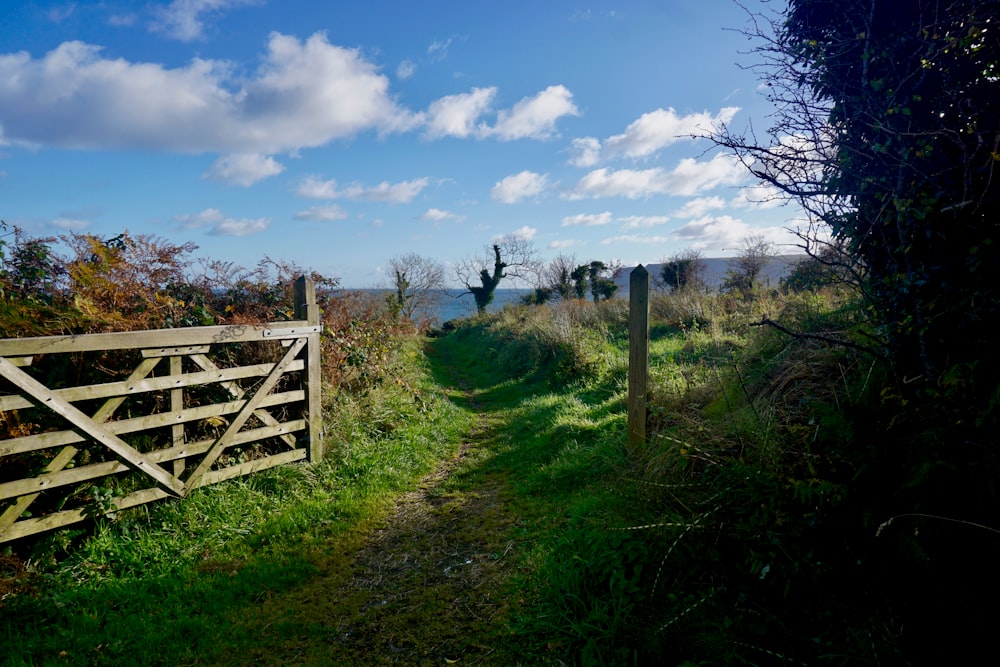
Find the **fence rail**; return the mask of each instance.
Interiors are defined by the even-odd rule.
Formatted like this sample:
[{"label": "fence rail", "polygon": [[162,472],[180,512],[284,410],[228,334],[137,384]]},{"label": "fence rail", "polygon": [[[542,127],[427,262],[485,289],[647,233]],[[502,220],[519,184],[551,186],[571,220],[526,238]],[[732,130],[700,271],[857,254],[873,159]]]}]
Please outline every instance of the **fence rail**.
[{"label": "fence rail", "polygon": [[[313,282],[304,277],[295,281],[295,321],[256,324],[0,340],[0,419],[7,437],[0,439],[0,543],[80,522],[94,515],[132,507],[163,498],[187,496],[193,489],[294,461],[322,459],[320,428],[320,323]],[[86,353],[111,353],[137,363],[126,378],[72,386],[45,386],[66,383],[65,375],[31,368],[63,354],[85,361]],[[115,479],[113,496],[109,485],[96,492],[95,480]],[[255,363],[225,364],[238,357],[256,356]],[[88,378],[96,372],[95,365],[86,368]]]}]

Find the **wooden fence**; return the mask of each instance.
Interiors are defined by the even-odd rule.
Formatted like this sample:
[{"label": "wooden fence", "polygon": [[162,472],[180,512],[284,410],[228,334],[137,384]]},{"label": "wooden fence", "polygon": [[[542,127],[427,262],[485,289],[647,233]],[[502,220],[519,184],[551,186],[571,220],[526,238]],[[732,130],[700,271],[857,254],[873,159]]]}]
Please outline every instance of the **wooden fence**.
[{"label": "wooden fence", "polygon": [[[320,323],[313,282],[303,277],[295,282],[295,320],[257,325],[238,325],[0,340],[0,422],[8,436],[0,441],[0,543],[83,521],[90,517],[168,497],[184,497],[196,488],[294,461],[322,459],[320,431]],[[125,379],[91,382],[107,359],[132,359],[135,367]],[[66,387],[70,374],[30,368],[62,359],[62,366],[92,383]]]}]

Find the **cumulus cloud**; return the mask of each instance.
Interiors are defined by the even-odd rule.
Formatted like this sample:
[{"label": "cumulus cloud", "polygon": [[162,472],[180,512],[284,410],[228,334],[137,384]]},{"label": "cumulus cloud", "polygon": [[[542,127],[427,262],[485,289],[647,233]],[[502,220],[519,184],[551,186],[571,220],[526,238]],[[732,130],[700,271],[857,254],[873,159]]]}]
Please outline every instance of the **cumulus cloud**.
[{"label": "cumulus cloud", "polygon": [[715,209],[724,208],[726,204],[722,198],[715,196],[711,197],[699,198],[688,201],[678,210],[673,215],[680,218],[694,218],[704,216],[710,211]]},{"label": "cumulus cloud", "polygon": [[424,177],[396,183],[391,183],[384,181],[374,186],[365,186],[359,183],[352,183],[342,187],[338,186],[336,179],[322,180],[314,176],[309,176],[299,186],[297,193],[300,197],[315,199],[341,199],[384,202],[397,204],[411,202],[430,182],[429,178]]},{"label": "cumulus cloud", "polygon": [[713,216],[707,215],[690,222],[673,232],[678,239],[685,241],[693,248],[699,249],[708,248],[718,251],[740,247],[743,241],[751,232],[749,225],[737,218],[727,215]]},{"label": "cumulus cloud", "polygon": [[665,243],[671,241],[670,237],[657,235],[654,236],[630,234],[632,235],[621,235],[604,239],[601,242],[602,245],[608,245],[616,243],[656,244]]},{"label": "cumulus cloud", "polygon": [[225,156],[218,159],[204,175],[207,178],[224,181],[230,184],[244,187],[248,187],[262,180],[281,173],[285,170],[284,166],[276,161],[272,157],[251,153],[244,153]]},{"label": "cumulus cloud", "polygon": [[[358,51],[333,45],[322,32],[303,39],[272,32],[257,68],[246,74],[233,62],[196,58],[180,68],[103,56],[101,47],[78,41],[65,42],[38,59],[25,51],[0,55],[0,143],[83,149],[115,149],[269,156],[320,146],[370,130],[381,135],[423,129],[427,138],[453,137],[502,140],[545,139],[554,135],[559,118],[578,114],[570,93],[564,86],[552,86],[505,109],[493,111],[497,88],[473,88],[470,92],[447,96],[432,102],[425,112],[416,113],[398,105],[389,88],[389,78]],[[402,65],[399,74],[404,77],[410,70]],[[495,124],[487,122],[495,112]]]},{"label": "cumulus cloud", "polygon": [[77,41],[66,42],[37,60],[25,52],[0,55],[0,124],[7,142],[73,148],[147,149],[197,153],[211,152],[272,154],[317,146],[367,130],[383,133],[411,129],[421,119],[398,107],[389,93],[389,80],[355,50],[334,46],[319,32],[304,41],[273,32],[259,68],[246,78],[236,77],[229,63],[195,58],[186,66],[176,68],[102,57],[100,47]]},{"label": "cumulus cloud", "polygon": [[55,227],[62,230],[74,232],[79,232],[86,228],[91,224],[90,221],[67,217],[59,217],[52,220],[51,224]]},{"label": "cumulus cloud", "polygon": [[488,88],[474,88],[471,92],[447,96],[430,103],[426,116],[425,136],[432,139],[448,136],[464,138],[479,132],[476,125],[479,117],[489,110],[497,91],[495,87]]},{"label": "cumulus cloud", "polygon": [[628,230],[633,229],[645,229],[663,225],[667,223],[672,219],[668,216],[629,216],[622,219],[624,229]]},{"label": "cumulus cloud", "polygon": [[430,208],[418,218],[422,220],[434,222],[455,221],[460,221],[464,219],[464,217],[451,212],[435,208]]},{"label": "cumulus cloud", "polygon": [[179,215],[173,218],[182,228],[187,230],[207,228],[209,235],[218,236],[230,236],[239,237],[246,236],[266,230],[272,222],[269,218],[243,219],[236,219],[225,216],[223,212],[214,208],[208,208],[198,213]]},{"label": "cumulus cloud", "polygon": [[323,205],[311,207],[295,214],[294,219],[299,220],[307,221],[328,222],[337,221],[347,219],[350,215],[343,209],[335,204],[333,205]]},{"label": "cumulus cloud", "polygon": [[601,150],[601,145],[598,139],[591,137],[573,139],[571,147],[571,152],[572,156],[570,160],[571,165],[583,168],[587,168],[595,166],[600,162]]},{"label": "cumulus cloud", "polygon": [[204,23],[203,14],[221,14],[231,9],[243,6],[259,4],[261,0],[175,0],[166,6],[157,8],[155,12],[156,18],[149,26],[152,31],[162,33],[172,38],[184,41],[191,41],[203,38]]},{"label": "cumulus cloud", "polygon": [[500,242],[506,239],[512,239],[528,241],[532,240],[537,234],[538,229],[526,225],[507,234],[500,234],[494,235],[493,242]]},{"label": "cumulus cloud", "polygon": [[550,249],[558,250],[562,250],[573,246],[578,244],[579,240],[569,239],[563,240],[555,240],[549,243],[547,247]]},{"label": "cumulus cloud", "polygon": [[557,121],[564,116],[580,116],[579,111],[572,101],[572,93],[562,85],[548,87],[533,97],[521,99],[510,111],[504,110],[498,113],[496,125],[492,128],[483,128],[483,133],[487,136],[495,136],[504,141],[508,141],[525,138],[540,139],[548,138],[554,134]]},{"label": "cumulus cloud", "polygon": [[742,188],[739,195],[730,201],[729,205],[736,208],[746,208],[769,209],[775,208],[783,205],[787,201],[787,197],[775,188],[762,185],[756,185]]},{"label": "cumulus cloud", "polygon": [[598,226],[608,224],[612,222],[612,214],[609,210],[598,214],[581,214],[564,217],[560,226],[574,226],[578,225],[587,226]]},{"label": "cumulus cloud", "polygon": [[538,196],[548,187],[548,176],[525,170],[519,173],[506,177],[495,184],[491,191],[491,198],[502,203],[513,204],[526,198]]},{"label": "cumulus cloud", "polygon": [[648,157],[677,141],[705,134],[717,125],[730,122],[738,111],[739,107],[724,107],[715,115],[707,111],[680,116],[673,108],[660,109],[644,114],[629,125],[623,133],[609,137],[602,143],[592,136],[573,141],[570,163],[580,167],[592,167],[602,161],[606,162],[617,159],[636,159]]},{"label": "cumulus cloud", "polygon": [[691,158],[684,159],[670,172],[661,168],[641,170],[622,169],[617,171],[603,168],[589,172],[570,190],[563,194],[564,198],[572,200],[601,197],[621,197],[636,199],[657,195],[694,196],[700,192],[722,185],[734,185],[746,180],[748,172],[734,157],[720,154],[707,161],[701,161]]}]

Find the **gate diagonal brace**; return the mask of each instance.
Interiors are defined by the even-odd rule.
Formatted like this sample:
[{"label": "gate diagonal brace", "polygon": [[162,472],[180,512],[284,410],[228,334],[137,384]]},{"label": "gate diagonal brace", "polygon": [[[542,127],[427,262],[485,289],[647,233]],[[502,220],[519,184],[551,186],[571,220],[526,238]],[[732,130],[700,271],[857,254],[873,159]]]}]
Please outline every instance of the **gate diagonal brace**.
[{"label": "gate diagonal brace", "polygon": [[185,484],[161,467],[150,458],[139,452],[74,406],[57,395],[4,358],[0,358],[0,374],[36,401],[40,406],[50,409],[63,417],[79,431],[107,447],[117,455],[132,469],[150,476],[165,491],[180,498],[186,495]]},{"label": "gate diagonal brace", "polygon": [[235,416],[227,429],[215,442],[207,452],[199,465],[186,480],[187,488],[191,489],[196,487],[200,478],[206,474],[228,445],[235,435],[259,406],[269,392],[275,387],[287,368],[295,359],[307,343],[308,338],[299,338],[293,346],[288,349],[283,357],[275,366],[253,396],[244,405],[240,412]]},{"label": "gate diagonal brace", "polygon": [[[0,527],[11,525],[22,515],[39,496],[39,493],[32,493],[18,498],[0,517]],[[78,450],[72,446],[66,446],[45,467],[42,472],[46,474],[54,473],[64,469],[72,461]],[[112,397],[107,400],[91,418],[94,422],[101,423],[107,422],[115,411],[124,401],[125,397]],[[128,383],[144,379],[158,363],[160,359],[144,359],[128,378]],[[14,365],[21,365],[14,361]]]}]

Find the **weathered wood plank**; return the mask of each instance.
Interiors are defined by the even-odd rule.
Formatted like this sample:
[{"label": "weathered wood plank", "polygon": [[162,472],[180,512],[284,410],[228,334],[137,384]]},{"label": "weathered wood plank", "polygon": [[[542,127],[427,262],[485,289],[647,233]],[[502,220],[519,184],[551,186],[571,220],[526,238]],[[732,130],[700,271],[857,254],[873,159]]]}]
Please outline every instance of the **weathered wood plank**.
[{"label": "weathered wood plank", "polygon": [[[304,384],[307,396],[306,405],[306,412],[309,423],[307,438],[310,462],[319,462],[324,458],[323,444],[321,436],[322,427],[320,337],[321,331],[308,336],[305,357],[307,370],[304,376]],[[297,319],[304,320],[313,325],[320,325],[320,312],[316,302],[314,281],[305,276],[301,276],[294,282],[294,314]]]},{"label": "weathered wood plank", "polygon": [[[130,469],[120,461],[111,461],[96,463],[64,470],[65,463],[57,464],[59,457],[45,468],[47,470],[35,477],[0,483],[0,500],[19,497],[24,497],[28,494],[36,495],[40,492],[107,476],[126,472]],[[305,430],[307,425],[306,420],[302,419],[240,432],[234,436],[230,446],[242,445]],[[147,453],[149,457],[158,463],[183,461],[187,457],[196,456],[207,451],[216,442],[214,438],[184,444]],[[15,514],[9,524],[14,521],[24,512],[23,508]],[[0,517],[0,526],[5,525],[4,519]]]},{"label": "weathered wood plank", "polygon": [[[22,496],[0,516],[0,528],[14,523],[27,509],[38,496],[37,489],[29,488],[26,492],[6,496],[0,494],[0,498],[7,498],[17,496]],[[65,447],[57,456],[44,467],[42,477],[61,471],[73,458],[78,450],[72,447]]]},{"label": "weathered wood plank", "polygon": [[253,397],[248,400],[242,410],[236,415],[227,429],[219,438],[216,443],[205,455],[202,460],[188,478],[188,483],[196,483],[206,473],[228,445],[233,435],[239,431],[255,410],[261,407],[266,396],[276,385],[287,368],[295,359],[306,343],[306,339],[299,339],[285,354],[283,358],[277,363],[269,376],[261,383]]},{"label": "weathered wood plank", "polygon": [[630,446],[645,444],[646,433],[649,363],[648,359],[649,337],[649,272],[640,264],[630,274],[629,359],[628,380],[628,406],[627,439]]},{"label": "weathered wood plank", "polygon": [[[171,411],[176,413],[184,409],[183,386],[178,386],[183,379],[183,357],[174,355],[169,357],[169,368],[170,378],[175,380],[175,388],[170,390]],[[173,424],[171,431],[171,442],[173,447],[183,446],[185,442],[185,423]],[[174,461],[171,472],[178,479],[183,472],[185,467],[185,462],[182,458]],[[194,348],[201,350],[206,348]]]},{"label": "weathered wood plank", "polygon": [[[22,496],[0,517],[0,526],[15,522],[30,506],[38,497],[40,493],[34,493]],[[68,465],[79,450],[71,446],[66,446],[52,461],[43,468],[43,473],[57,473]],[[114,412],[123,402],[124,398],[112,398],[104,403],[91,418],[95,421],[100,423],[109,420]],[[129,381],[141,380],[149,374],[158,363],[158,360],[143,360],[139,365],[129,376]]]},{"label": "weathered wood plank", "polygon": [[165,348],[222,343],[245,342],[300,337],[302,333],[287,333],[299,328],[312,326],[302,320],[285,322],[253,325],[232,325],[93,334],[52,336],[18,339],[0,339],[0,357],[24,356],[40,354],[110,350],[117,349],[142,349]]},{"label": "weathered wood plank", "polygon": [[184,483],[176,478],[147,457],[140,453],[75,407],[52,393],[49,389],[29,376],[4,358],[0,358],[0,375],[47,407],[63,417],[75,427],[114,452],[136,470],[148,475],[166,490],[180,495],[184,495]]},{"label": "weathered wood plank", "polygon": [[[52,390],[54,394],[66,401],[73,402],[157,391],[170,390],[208,384],[230,382],[240,379],[266,376],[274,367],[273,362],[228,368],[215,367],[202,372],[188,373],[178,376],[169,376],[145,379],[128,380]],[[0,411],[29,408],[33,404],[24,397],[12,395],[0,396]],[[302,371],[306,363],[300,360],[289,367],[287,371]],[[151,363],[155,366],[159,358],[148,358],[143,363]]]},{"label": "weathered wood plank", "polygon": [[[219,367],[204,355],[192,355],[191,358],[193,362],[205,371],[218,371]],[[246,392],[236,382],[221,382],[222,386],[236,399],[244,399]],[[263,409],[254,411],[254,415],[267,425],[276,425],[278,422],[270,413]],[[288,371],[300,370],[305,366],[301,360],[296,360],[289,365]],[[290,447],[295,448],[296,444],[294,437],[289,436],[284,440]],[[289,343],[294,342],[290,340]]]},{"label": "weathered wood plank", "polygon": [[[78,523],[88,519],[85,508],[80,508],[55,513],[42,517],[22,520],[10,526],[0,527],[0,543],[6,542],[37,533]],[[265,469],[305,459],[306,451],[301,449],[281,453],[239,465],[209,472],[201,478],[199,486],[204,486]],[[134,492],[123,497],[114,500],[115,510],[122,510],[172,496],[158,487]]]},{"label": "weathered wood plank", "polygon": [[[155,428],[237,413],[244,407],[246,401],[240,400],[185,409],[179,413],[168,412],[112,422],[106,425],[107,429],[117,435],[125,434]],[[58,431],[16,438],[0,441],[0,457],[13,454],[22,453],[83,442],[88,439],[72,431]],[[305,401],[305,393],[302,389],[267,396],[259,406],[264,408]]]},{"label": "weathered wood plank", "polygon": [[188,346],[170,347],[164,347],[147,349],[143,349],[141,353],[144,358],[161,357],[180,357],[193,354],[206,354],[210,351],[211,345],[186,345]]}]

